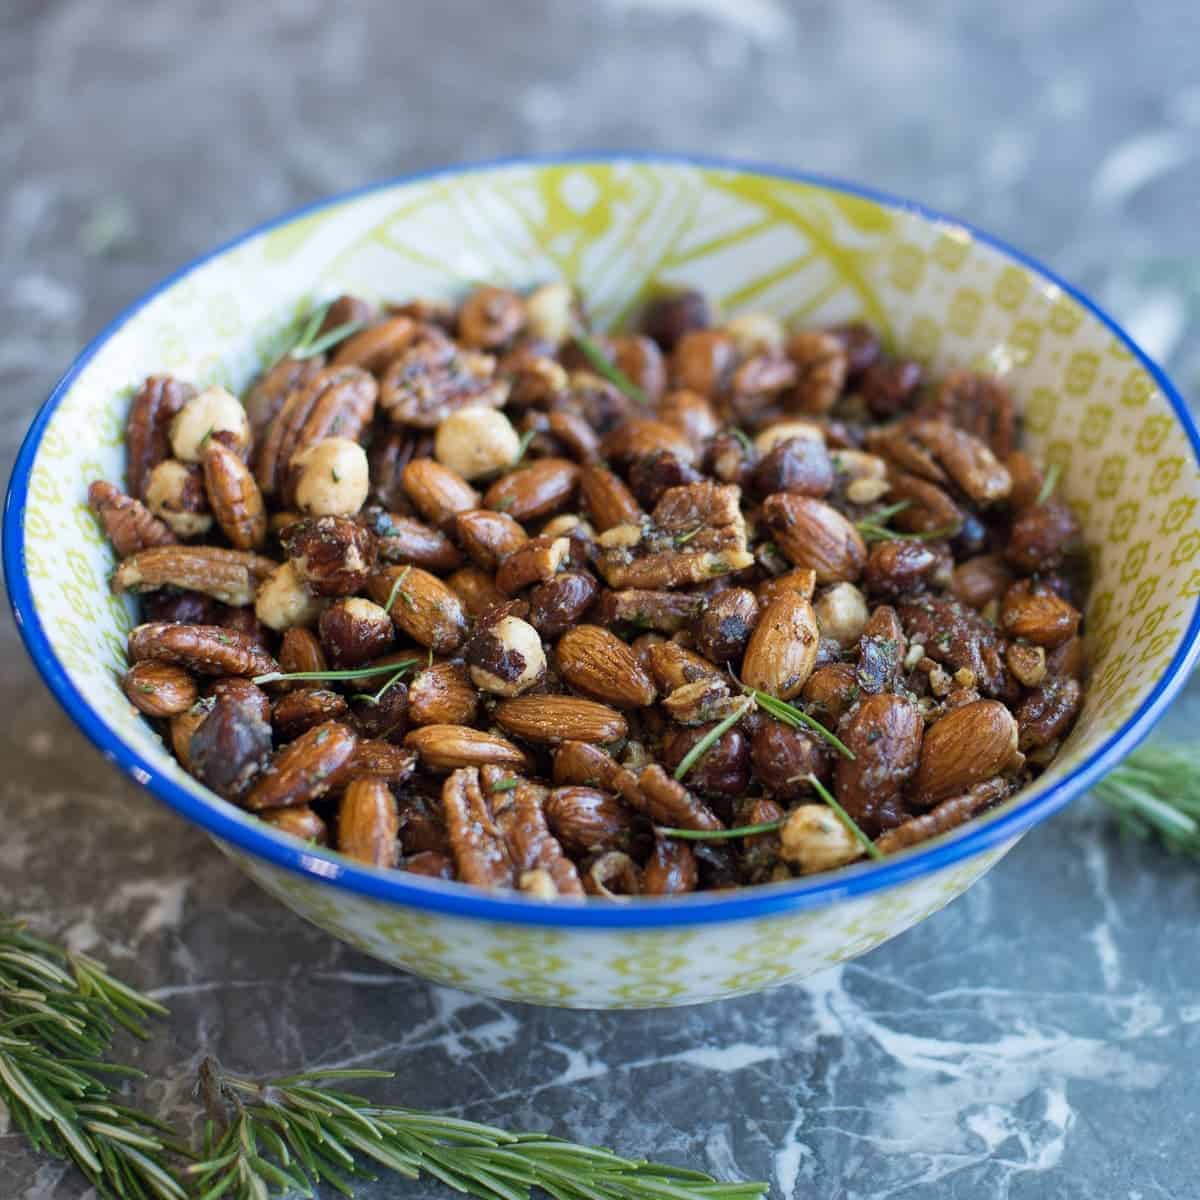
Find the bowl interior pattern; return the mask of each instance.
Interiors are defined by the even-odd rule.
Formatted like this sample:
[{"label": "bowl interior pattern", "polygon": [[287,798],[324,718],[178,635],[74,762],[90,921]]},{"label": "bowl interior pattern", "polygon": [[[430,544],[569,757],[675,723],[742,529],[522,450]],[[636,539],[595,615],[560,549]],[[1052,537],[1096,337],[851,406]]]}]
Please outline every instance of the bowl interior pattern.
[{"label": "bowl interior pattern", "polygon": [[[85,505],[87,482],[122,478],[124,417],[134,388],[152,370],[241,390],[260,367],[286,348],[300,312],[342,290],[382,299],[413,295],[460,296],[477,280],[525,286],[561,276],[580,286],[599,325],[618,324],[661,282],[700,286],[729,313],[765,308],[789,322],[820,323],[860,316],[938,372],[964,364],[1006,376],[1023,410],[1027,445],[1061,469],[1059,488],[1081,518],[1095,576],[1086,620],[1093,675],[1080,719],[1058,759],[1033,788],[984,820],[993,820],[1072,775],[1149,703],[1193,634],[1200,584],[1199,474],[1192,435],[1127,342],[1035,269],[956,224],[836,186],[723,167],[667,161],[615,160],[500,165],[385,185],[279,223],[186,271],[104,339],[65,387],[38,443],[30,471],[21,548],[36,620],[56,662],[33,647],[49,680],[72,688],[141,764],[128,767],[138,782],[171,781],[238,828],[252,823],[183,773],[117,684],[134,605],[107,590],[112,554]],[[744,944],[774,945],[767,975],[711,971],[704,961],[717,947],[681,928],[632,929],[592,936],[587,954],[531,952],[559,935],[513,923],[486,926],[493,955],[513,951],[518,969],[468,952],[470,922],[415,912],[326,885],[344,870],[334,854],[305,853],[299,874],[227,846],[285,902],[378,956],[439,978],[503,995],[577,1004],[680,1003],[752,989],[863,951],[956,895],[1006,847],[847,904],[786,913]],[[632,994],[617,962],[643,951],[654,964],[668,954],[673,982]],[[421,922],[442,923],[441,933],[420,935]]]}]

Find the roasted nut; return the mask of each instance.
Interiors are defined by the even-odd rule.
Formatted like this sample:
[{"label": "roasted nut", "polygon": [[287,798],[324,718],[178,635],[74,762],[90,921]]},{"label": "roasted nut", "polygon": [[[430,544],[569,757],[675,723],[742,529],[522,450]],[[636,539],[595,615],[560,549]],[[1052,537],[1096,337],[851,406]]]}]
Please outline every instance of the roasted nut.
[{"label": "roasted nut", "polygon": [[742,677],[747,686],[763,691],[787,701],[800,693],[816,664],[819,636],[816,617],[811,603],[794,592],[782,592],[765,607],[749,641],[742,663]]},{"label": "roasted nut", "polygon": [[899,604],[897,610],[909,640],[923,645],[927,656],[954,671],[964,668],[970,669],[984,694],[1008,698],[1016,695],[1004,666],[1003,645],[994,628],[978,614],[955,600],[939,596],[929,596]]},{"label": "roasted nut", "polygon": [[831,639],[844,649],[848,649],[856,645],[868,621],[869,611],[865,596],[854,584],[842,582],[828,587],[818,597],[812,605],[821,637]]},{"label": "roasted nut", "polygon": [[170,429],[170,440],[174,457],[185,462],[199,462],[209,440],[214,438],[223,441],[238,454],[245,454],[249,447],[250,435],[249,423],[245,410],[239,400],[224,388],[212,386],[188,399],[173,419]]},{"label": "roasted nut", "polygon": [[317,331],[318,337],[348,324],[357,323],[369,324],[375,317],[375,308],[369,301],[351,294],[343,293],[334,298],[325,308],[324,315]]},{"label": "roasted nut", "polygon": [[519,522],[526,522],[562,511],[570,502],[577,488],[580,468],[568,459],[547,458],[538,460],[503,476],[490,486],[484,498],[485,507],[506,513]]},{"label": "roasted nut", "polygon": [[368,594],[377,604],[386,605],[390,601],[390,615],[397,628],[418,643],[439,653],[451,654],[461,646],[467,631],[466,613],[457,595],[438,578],[416,567],[407,566],[402,568],[388,568],[372,576],[368,582]]},{"label": "roasted nut", "polygon": [[461,601],[467,613],[473,618],[482,616],[498,605],[505,603],[508,598],[496,587],[493,575],[479,567],[472,565],[467,565],[447,577],[446,584]]},{"label": "roasted nut", "polygon": [[[809,440],[825,445],[825,434],[823,428],[813,420],[797,419],[788,419],[772,423],[759,431],[754,440],[754,448],[759,456],[766,456],[777,446],[793,440]],[[839,471],[842,470],[838,456],[834,455],[831,459]]]},{"label": "roasted nut", "polygon": [[511,887],[515,881],[513,866],[506,843],[480,787],[479,772],[472,766],[453,771],[445,783],[442,794],[442,808],[459,878],[478,887],[493,889]]},{"label": "roasted nut", "polygon": [[186,402],[195,395],[195,388],[165,375],[149,376],[134,398],[127,419],[126,433],[127,471],[129,495],[134,499],[145,501],[147,484],[153,468],[170,455],[170,426]]},{"label": "roasted nut", "polygon": [[871,413],[877,417],[888,418],[897,416],[915,405],[924,374],[921,364],[911,360],[885,359],[872,364],[864,371],[860,386],[860,391]]},{"label": "roasted nut", "polygon": [[1018,749],[1018,723],[1003,704],[992,700],[981,700],[951,710],[930,726],[925,734],[913,790],[915,800],[923,807],[927,807],[1017,766],[1022,761]]},{"label": "roasted nut", "polygon": [[833,464],[823,442],[808,436],[777,441],[758,463],[754,470],[753,484],[756,494],[763,497],[776,493],[788,493],[816,497],[824,496],[832,490],[834,483]]},{"label": "roasted nut", "polygon": [[[323,441],[340,439],[355,443],[372,421],[379,387],[371,375],[355,367],[327,367],[318,372],[301,388],[290,395],[266,432],[257,460],[256,475],[263,494],[269,497],[277,496],[286,508],[295,502],[295,489],[299,475],[296,460],[313,446]],[[358,471],[346,457],[347,474]],[[338,465],[334,462],[325,462],[326,471]]]},{"label": "roasted nut", "polygon": [[721,664],[740,662],[759,618],[759,606],[753,592],[745,588],[729,588],[716,596],[705,606],[693,625],[692,633],[698,650],[714,663]]},{"label": "roasted nut", "polygon": [[213,515],[224,534],[235,548],[243,550],[257,549],[266,540],[267,518],[263,498],[255,479],[243,460],[225,444],[211,438],[202,455],[205,485]]},{"label": "roasted nut", "polygon": [[865,853],[858,840],[829,807],[823,804],[804,804],[792,810],[780,830],[780,857],[804,874],[809,874],[831,870],[857,860]]},{"label": "roasted nut", "polygon": [[346,437],[327,437],[298,452],[290,461],[295,473],[294,500],[301,511],[315,517],[349,517],[357,514],[366,501],[369,491],[369,472],[366,454],[360,445]]},{"label": "roasted nut", "polygon": [[764,351],[777,351],[783,349],[786,339],[784,327],[777,317],[764,311],[751,311],[737,316],[725,322],[721,329],[733,339],[740,356],[745,357]]},{"label": "roasted nut", "polygon": [[652,403],[656,403],[662,395],[666,387],[666,367],[659,345],[649,337],[633,334],[611,336],[610,341],[613,360],[620,371]]},{"label": "roasted nut", "polygon": [[659,450],[635,460],[628,468],[629,484],[637,500],[649,508],[654,508],[669,489],[702,482],[705,477],[688,462],[670,450]]},{"label": "roasted nut", "polygon": [[645,707],[653,703],[656,695],[654,684],[628,645],[604,628],[596,625],[584,624],[567,630],[559,640],[556,650],[556,665],[563,680],[571,687],[589,697],[621,709]]},{"label": "roasted nut", "polygon": [[169,732],[172,751],[182,766],[190,773],[192,769],[190,754],[191,737],[211,711],[216,702],[214,698],[206,698],[199,701],[183,713],[169,719]]},{"label": "roasted nut", "polygon": [[811,792],[810,775],[828,783],[833,767],[828,745],[815,734],[805,729],[791,727],[781,722],[764,717],[758,724],[750,744],[750,759],[754,773],[771,795],[781,802],[789,802]]},{"label": "roasted nut", "polygon": [[435,455],[439,462],[468,481],[483,478],[513,465],[521,452],[520,438],[504,413],[489,408],[467,407],[452,413],[438,426],[435,437]]},{"label": "roasted nut", "polygon": [[1083,639],[1076,636],[1049,651],[1046,658],[1047,674],[1051,676],[1067,676],[1082,680],[1087,672],[1087,654]]},{"label": "roasted nut", "polygon": [[699,881],[699,872],[695,854],[686,841],[661,837],[655,840],[654,850],[643,868],[641,882],[642,895],[667,895],[682,894],[694,891]]},{"label": "roasted nut", "polygon": [[410,347],[387,366],[380,380],[380,404],[394,424],[420,429],[433,429],[454,411],[467,405],[493,407],[502,407],[509,393],[509,383],[495,378],[496,361],[492,356],[460,347],[432,326],[426,326]]},{"label": "roasted nut", "polygon": [[480,501],[479,494],[459,475],[448,467],[429,458],[418,458],[408,462],[402,473],[402,482],[406,495],[422,516],[437,528],[447,531],[452,526],[457,514],[477,508]]},{"label": "roasted nut", "polygon": [[529,595],[530,610],[528,620],[546,640],[554,640],[581,621],[599,592],[599,585],[590,572],[580,570],[562,572],[533,589]]},{"label": "roasted nut", "polygon": [[460,768],[493,765],[520,770],[528,769],[528,761],[524,753],[504,737],[465,726],[445,724],[429,724],[410,731],[405,738],[405,745],[415,750],[426,768],[435,771],[453,771]]},{"label": "roasted nut", "polygon": [[644,515],[640,506],[624,482],[608,468],[595,465],[585,465],[580,469],[579,484],[583,506],[596,529],[602,532],[620,525],[639,522]]},{"label": "roasted nut", "polygon": [[398,855],[399,817],[395,799],[387,785],[373,779],[359,779],[348,786],[339,803],[337,825],[337,850],[349,857],[372,866],[388,868],[397,865]]},{"label": "roasted nut", "polygon": [[524,300],[525,321],[529,334],[539,341],[557,347],[569,337],[575,317],[575,298],[570,285],[557,281],[542,285],[532,291]]},{"label": "roasted nut", "polygon": [[856,758],[839,758],[836,769],[836,796],[852,818],[870,837],[902,820],[901,793],[923,759],[922,742],[924,723],[919,708],[907,698],[893,694],[867,696],[841,723],[838,735]]},{"label": "roasted nut", "polygon": [[643,768],[637,778],[637,792],[623,794],[626,800],[637,807],[657,825],[667,828],[681,828],[699,831],[713,831],[723,829],[724,825],[709,808],[691,794],[684,786],[667,775],[660,765],[655,764]]},{"label": "roasted nut", "polygon": [[351,595],[362,590],[368,577],[375,568],[377,549],[374,536],[368,529],[347,517],[323,516],[303,519],[288,526],[280,536],[280,541],[298,578],[309,591],[318,596],[340,596]]},{"label": "roasted nut", "polygon": [[668,452],[684,463],[696,461],[697,454],[687,436],[678,428],[660,421],[641,418],[634,418],[620,423],[606,435],[602,444],[602,452],[607,459],[620,469],[626,469],[639,460],[659,452]]},{"label": "roasted nut", "polygon": [[999,601],[1013,581],[1012,573],[999,555],[985,554],[975,556],[960,563],[954,568],[952,586],[955,596],[965,604],[977,610],[982,610],[994,601]]},{"label": "roasted nut", "polygon": [[191,733],[187,755],[187,769],[219,795],[229,800],[240,801],[248,789],[263,773],[270,758],[272,745],[271,728],[254,702],[246,702],[233,695],[217,696],[208,714]]},{"label": "roasted nut", "polygon": [[982,440],[943,421],[931,420],[910,420],[897,427],[892,427],[868,436],[868,446],[893,461],[901,469],[941,484],[948,478],[977,504],[988,504],[1005,498],[1011,493],[1012,481],[1008,471]]},{"label": "roasted nut", "polygon": [[369,778],[391,786],[399,786],[411,777],[415,769],[417,757],[414,752],[382,740],[372,739],[360,739],[352,754],[336,772],[330,783],[331,791],[337,791],[351,784],[356,780]]},{"label": "roasted nut", "polygon": [[394,428],[374,431],[368,451],[368,460],[371,485],[370,499],[389,511],[407,512],[410,506],[402,484],[403,469],[414,459],[430,458],[433,451],[432,435],[415,431]]},{"label": "roasted nut", "polygon": [[458,323],[459,337],[464,344],[475,348],[488,350],[499,349],[513,341],[522,332],[526,322],[526,309],[521,297],[513,291],[491,286],[482,286],[475,290],[460,307]]},{"label": "roasted nut", "polygon": [[408,717],[412,726],[433,725],[467,725],[475,719],[478,703],[478,696],[470,681],[467,667],[458,661],[433,664],[415,673],[408,685]]},{"label": "roasted nut", "polygon": [[394,674],[391,678],[380,676],[385,679],[384,687],[372,695],[365,692],[352,697],[351,704],[354,726],[361,736],[368,739],[387,741],[400,741],[409,728],[408,713],[408,690],[403,682],[395,679]]},{"label": "roasted nut", "polygon": [[332,721],[314,727],[297,739],[279,750],[246,798],[245,805],[253,811],[306,804],[326,794],[331,789],[335,775],[351,757],[358,742],[357,736],[348,725]]},{"label": "roasted nut", "polygon": [[643,312],[640,323],[641,330],[656,341],[664,351],[670,352],[685,335],[708,327],[711,323],[711,314],[707,299],[696,289],[683,288],[665,293],[652,300]]},{"label": "roasted nut", "polygon": [[890,501],[907,503],[907,507],[896,513],[892,522],[903,531],[950,537],[960,533],[967,520],[967,514],[937,485],[909,473],[893,471],[888,476]]},{"label": "roasted nut", "polygon": [[472,559],[485,570],[494,571],[502,561],[521,547],[528,541],[528,536],[519,523],[506,513],[482,509],[471,509],[457,513],[454,519],[455,529],[459,540]]},{"label": "roasted nut", "polygon": [[262,813],[260,819],[281,832],[297,838],[312,845],[325,846],[328,840],[328,831],[325,823],[318,814],[306,806],[275,809]]},{"label": "roasted nut", "polygon": [[671,353],[670,365],[672,386],[693,391],[706,396],[716,395],[725,386],[737,363],[737,351],[734,339],[726,333],[716,330],[691,330],[677,340]]},{"label": "roasted nut", "polygon": [[259,586],[254,602],[256,616],[266,626],[278,632],[298,626],[308,626],[315,623],[327,602],[315,597],[304,585],[290,561],[277,567],[268,579]]},{"label": "roasted nut", "polygon": [[147,623],[136,627],[129,633],[128,652],[131,663],[146,659],[178,664],[201,674],[254,676],[276,671],[276,662],[245,635],[231,632],[219,626],[164,623]]},{"label": "roasted nut", "polygon": [[175,542],[175,535],[167,525],[153,515],[141,502],[126,495],[109,483],[97,480],[90,485],[88,491],[88,505],[100,520],[118,558],[124,558],[146,548],[165,545]]},{"label": "roasted nut", "polygon": [[314,687],[298,689],[284,694],[275,704],[272,713],[272,725],[280,742],[290,742],[312,728],[326,721],[339,720],[349,712],[347,701],[339,694],[329,690]]},{"label": "roasted nut", "polygon": [[1052,498],[1043,504],[1031,506],[1019,511],[1011,526],[1008,543],[1005,548],[1005,558],[1019,570],[1031,573],[1052,571],[1061,565],[1069,547],[1078,540],[1080,531],[1078,522],[1071,510],[1062,502]]},{"label": "roasted nut", "polygon": [[569,564],[571,544],[567,537],[539,536],[526,542],[505,558],[496,573],[495,582],[498,588],[507,595],[512,595],[532,584],[543,583],[551,579],[563,568]]},{"label": "roasted nut", "polygon": [[406,315],[397,315],[385,319],[346,338],[338,347],[332,358],[333,365],[339,367],[357,367],[376,375],[410,345],[417,333],[417,323]]},{"label": "roasted nut", "polygon": [[[547,789],[518,779],[513,787],[506,776],[495,767],[484,767],[480,774],[497,826],[503,835],[520,889],[544,899],[552,899],[562,895],[582,896],[583,889],[574,865],[566,856],[561,845],[548,828],[542,807]],[[506,786],[503,791],[491,790],[503,778]]]},{"label": "roasted nut", "polygon": [[877,840],[876,845],[880,852],[888,856],[946,832],[962,824],[971,817],[1003,799],[1011,789],[1004,778],[995,778],[976,785],[960,795],[944,800],[928,812],[912,818],[895,828],[887,831]]},{"label": "roasted nut", "polygon": [[1019,730],[1019,748],[1023,751],[1031,751],[1051,744],[1066,734],[1078,713],[1082,703],[1082,689],[1078,680],[1069,676],[1050,678],[1030,692],[1017,707],[1015,714]]},{"label": "roasted nut", "polygon": [[887,599],[897,599],[923,590],[931,574],[939,566],[940,558],[934,547],[922,542],[907,540],[888,540],[875,543],[871,549],[864,572],[863,581],[868,593]]},{"label": "roasted nut", "polygon": [[793,403],[802,413],[825,414],[832,408],[841,393],[847,379],[848,357],[842,339],[832,333],[814,330],[802,330],[791,335],[786,342],[786,354],[797,369],[797,379],[793,394]]},{"label": "roasted nut", "polygon": [[538,632],[525,621],[513,616],[504,616],[499,620],[480,628],[464,647],[464,656],[469,666],[472,681],[479,689],[504,697],[513,697],[527,691],[542,679],[546,670],[546,658]]},{"label": "roasted nut", "polygon": [[810,601],[815,594],[816,574],[811,568],[794,568],[761,583],[757,585],[755,592],[760,608],[771,602],[775,597],[784,592],[793,592]]},{"label": "roasted nut", "polygon": [[122,687],[130,701],[143,713],[152,718],[165,718],[179,715],[191,708],[198,696],[197,686],[188,671],[169,662],[148,659],[134,663],[122,679]]},{"label": "roasted nut", "polygon": [[644,630],[649,629],[672,634],[683,629],[702,609],[704,601],[702,596],[661,590],[632,588],[603,593],[593,616],[597,623],[609,625],[627,625]]},{"label": "roasted nut", "polygon": [[323,672],[328,669],[328,663],[320,643],[317,638],[310,630],[297,626],[286,628],[281,639],[278,657],[280,671],[284,673],[308,673]]},{"label": "roasted nut", "polygon": [[337,668],[353,668],[361,666],[387,653],[393,642],[395,633],[392,619],[384,608],[362,597],[350,596],[336,601],[319,616],[318,629],[321,643],[332,665]]},{"label": "roasted nut", "polygon": [[413,564],[435,572],[451,571],[461,565],[462,557],[457,548],[446,535],[416,519],[375,509],[367,509],[359,518],[360,522],[375,535],[379,559],[384,563]]},{"label": "roasted nut", "polygon": [[[735,798],[745,794],[750,782],[750,765],[749,742],[740,728],[735,726],[721,735],[690,768],[684,778],[689,788],[704,795]],[[674,772],[693,748],[717,726],[714,722],[671,730],[662,742],[661,761],[666,770]]]},{"label": "roasted nut", "polygon": [[1077,633],[1081,615],[1077,610],[1047,587],[1035,585],[1026,579],[1011,586],[1005,594],[1000,613],[1000,625],[1010,637],[1027,639],[1037,645],[1052,649],[1071,638]]},{"label": "roasted nut", "polygon": [[437,851],[422,851],[405,858],[401,864],[402,868],[409,873],[445,880],[453,880],[458,878],[454,862],[449,856]]},{"label": "roasted nut", "polygon": [[928,413],[967,431],[988,444],[999,458],[1006,459],[1012,451],[1016,430],[1016,421],[1013,403],[1005,385],[997,379],[970,371],[961,370],[948,373],[937,388],[928,406]]},{"label": "roasted nut", "polygon": [[167,525],[176,536],[186,539],[201,536],[208,532],[213,523],[201,468],[193,464],[186,464],[176,459],[166,459],[159,462],[147,476],[144,493],[146,506],[154,516]]},{"label": "roasted nut", "polygon": [[1009,644],[1006,651],[1006,664],[1016,679],[1025,687],[1037,687],[1046,676],[1046,650],[1040,646],[1032,646],[1022,643],[1014,642]]},{"label": "roasted nut", "polygon": [[628,728],[625,718],[612,707],[571,696],[544,694],[503,700],[497,705],[493,715],[496,722],[506,731],[527,741],[543,744],[555,744],[569,739],[599,744],[614,742],[626,736]]},{"label": "roasted nut", "polygon": [[567,786],[553,789],[546,798],[544,806],[545,815],[550,828],[570,853],[581,855],[628,849],[634,837],[634,812],[616,796],[593,787]]},{"label": "roasted nut", "polygon": [[294,358],[289,354],[282,357],[264,372],[251,388],[245,399],[245,408],[250,427],[251,447],[250,462],[255,465],[267,430],[286,402],[290,395],[299,390],[324,366],[324,358],[320,355],[302,359]]},{"label": "roasted nut", "polygon": [[858,579],[866,562],[866,549],[859,531],[838,511],[826,503],[809,497],[786,494],[777,494],[767,498],[762,509],[763,521],[782,551],[795,566],[812,568],[818,583],[853,582]]},{"label": "roasted nut", "polygon": [[161,591],[145,594],[140,600],[143,617],[149,622],[164,622],[186,624],[217,624],[218,603],[209,597],[190,591],[181,592]]}]

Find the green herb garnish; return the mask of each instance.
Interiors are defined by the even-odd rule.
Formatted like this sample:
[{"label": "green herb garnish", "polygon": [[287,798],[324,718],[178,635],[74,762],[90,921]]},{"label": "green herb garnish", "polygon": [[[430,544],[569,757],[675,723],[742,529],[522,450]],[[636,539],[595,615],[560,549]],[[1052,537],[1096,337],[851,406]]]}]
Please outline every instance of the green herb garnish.
[{"label": "green herb garnish", "polygon": [[495,784],[491,787],[490,791],[501,793],[511,791],[519,786],[520,780],[514,777],[506,777]]},{"label": "green herb garnish", "polygon": [[1045,504],[1053,493],[1061,475],[1061,464],[1054,462],[1048,466],[1044,480],[1035,500],[1035,505],[1040,506]]},{"label": "green herb garnish", "polygon": [[825,803],[833,810],[841,822],[862,846],[869,857],[879,860],[885,857],[883,853],[867,836],[845,810],[833,795],[816,776],[810,773],[806,779]]},{"label": "green herb garnish", "polygon": [[706,528],[701,524],[682,534],[676,536],[674,540],[676,547],[684,546]]},{"label": "green herb garnish", "polygon": [[574,339],[593,369],[642,407],[648,407],[649,402],[645,393],[626,376],[608,357],[600,346],[583,329],[577,329],[574,335]]},{"label": "green herb garnish", "polygon": [[519,441],[517,453],[511,466],[515,467],[521,463],[530,445],[537,434],[537,430],[531,429],[521,434]]},{"label": "green herb garnish", "polygon": [[330,305],[326,304],[313,312],[304,325],[296,342],[285,356],[300,360],[315,357],[365,327],[365,323],[361,320],[346,322],[331,329],[318,337],[317,333],[328,312]]},{"label": "green herb garnish", "polygon": [[755,695],[748,695],[723,719],[694,744],[681,760],[674,773],[674,778],[680,782],[695,764],[699,761],[720,738],[752,709],[755,703]]},{"label": "green herb garnish", "polygon": [[730,426],[729,431],[732,435],[741,445],[744,451],[748,454],[754,454],[754,446],[749,436],[740,428],[736,426]]},{"label": "green herb garnish", "polygon": [[253,677],[252,682],[259,685],[284,681],[310,680],[331,681],[367,678],[385,673],[395,672],[402,668],[407,669],[420,661],[416,658],[390,663],[351,669],[301,672],[273,672]]},{"label": "green herb garnish", "polygon": [[785,819],[721,830],[694,830],[654,826],[654,832],[659,835],[680,840],[728,840],[776,831],[785,823]]},{"label": "green herb garnish", "polygon": [[411,569],[411,564],[406,564],[397,576],[387,598],[384,608],[389,613],[398,596],[402,599],[409,608],[415,608],[415,603],[410,595],[402,589],[402,585]]},{"label": "green herb garnish", "polygon": [[351,698],[355,700],[359,700],[372,705],[378,705],[382,698],[396,683],[400,681],[410,668],[417,660],[412,660],[409,664],[399,666],[393,676],[374,694],[356,693]]},{"label": "green herb garnish", "polygon": [[794,728],[805,727],[820,735],[841,754],[852,761],[856,758],[855,754],[833,733],[822,724],[798,707],[758,689],[747,689],[761,709]]},{"label": "green herb garnish", "polygon": [[1200,856],[1200,778],[1195,754],[1181,747],[1157,744],[1137,749],[1093,788],[1094,793],[1116,813],[1122,826],[1139,837],[1157,834],[1171,851]]}]

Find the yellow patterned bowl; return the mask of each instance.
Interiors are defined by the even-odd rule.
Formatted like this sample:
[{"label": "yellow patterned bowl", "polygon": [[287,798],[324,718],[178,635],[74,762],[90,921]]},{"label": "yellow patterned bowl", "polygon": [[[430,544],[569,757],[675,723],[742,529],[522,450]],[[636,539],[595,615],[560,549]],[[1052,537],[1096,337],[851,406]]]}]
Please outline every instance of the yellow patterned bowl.
[{"label": "yellow patterned bowl", "polygon": [[[1200,547],[1197,431],[1169,381],[1104,313],[1028,258],[963,224],[886,196],[792,173],[699,160],[637,155],[502,163],[441,171],[378,185],[309,207],[245,235],[178,272],[114,322],[73,365],[35,419],[13,473],[5,524],[5,562],[14,611],[32,656],[66,711],[115,764],[214,837],[220,847],[285,904],[366,953],[434,980],[506,998],[575,1007],[630,1008],[684,1004],[759,990],[863,953],[942,907],[1000,858],[1022,833],[1088,787],[1142,738],[1188,674],[1200,635]],[[1032,450],[1062,467],[1062,489],[1082,521],[1096,573],[1087,619],[1094,674],[1078,724],[1052,768],[1034,786],[963,830],[883,862],[738,893],[639,902],[554,905],[364,867],[289,839],[218,799],[183,772],[117,686],[134,609],[106,589],[113,558],[84,504],[87,480],[122,476],[124,415],[134,386],[150,371],[241,388],[280,347],[280,335],[301,306],[343,290],[378,297],[461,294],[470,279],[529,285],[560,275],[578,284],[601,324],[619,322],[658,281],[695,284],[727,310],[766,309],[789,321],[813,324],[860,316],[937,370],[968,364],[1007,375],[1020,401]]]}]

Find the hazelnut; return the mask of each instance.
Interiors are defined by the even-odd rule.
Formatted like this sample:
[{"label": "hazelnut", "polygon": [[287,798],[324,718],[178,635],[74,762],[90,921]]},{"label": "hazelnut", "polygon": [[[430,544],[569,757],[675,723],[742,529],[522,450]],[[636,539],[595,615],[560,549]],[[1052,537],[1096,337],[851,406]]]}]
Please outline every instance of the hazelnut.
[{"label": "hazelnut", "polygon": [[652,300],[643,313],[640,324],[641,330],[656,341],[666,352],[672,350],[682,337],[690,332],[707,328],[711,323],[711,314],[708,302],[703,293],[694,289],[680,289],[671,291]]},{"label": "hazelnut", "polygon": [[189,399],[172,421],[170,436],[171,445],[175,457],[186,462],[200,462],[207,440],[213,436],[223,433],[222,441],[241,455],[248,449],[250,438],[249,422],[245,409],[237,398],[221,386],[212,386]]},{"label": "hazelnut", "polygon": [[366,501],[369,488],[368,458],[362,447],[350,439],[334,437],[318,441],[292,458],[292,466],[300,470],[295,491],[296,504],[303,512],[316,516],[354,516]]},{"label": "hazelnut", "polygon": [[806,804],[793,809],[780,831],[780,857],[806,874],[829,870],[846,864],[860,857],[863,851],[856,839],[830,808],[821,804]]},{"label": "hazelnut", "polygon": [[529,333],[538,340],[557,346],[563,342],[570,334],[574,316],[574,295],[569,285],[561,281],[545,284],[533,290],[525,300],[525,318]]},{"label": "hazelnut", "polygon": [[513,464],[520,452],[520,440],[508,417],[495,409],[475,407],[461,409],[449,415],[439,426],[436,433],[434,453],[437,460],[466,480],[479,479]]},{"label": "hazelnut", "polygon": [[182,462],[177,459],[166,459],[155,466],[149,475],[145,490],[145,502],[150,511],[167,525],[178,537],[186,539],[198,537],[208,532],[214,522],[207,501],[202,472],[198,466]]},{"label": "hazelnut", "polygon": [[337,668],[354,668],[386,653],[394,639],[394,625],[387,611],[364,597],[347,597],[337,601],[321,614],[318,624],[320,639],[332,665]]},{"label": "hazelnut", "polygon": [[278,567],[259,587],[255,599],[255,614],[261,622],[277,632],[296,626],[308,626],[316,621],[324,606],[322,601],[315,597],[305,588],[291,563],[287,562]]},{"label": "hazelnut", "polygon": [[[794,439],[809,439],[824,442],[824,433],[820,426],[813,421],[801,420],[786,420],[770,425],[757,434],[754,440],[755,449],[760,456],[766,456],[777,444]],[[836,465],[836,454],[834,460]]]},{"label": "hazelnut", "polygon": [[867,602],[861,590],[852,583],[840,582],[824,590],[813,602],[821,637],[834,639],[844,650],[854,646],[862,635],[869,616]]},{"label": "hazelnut", "polygon": [[786,336],[782,323],[771,314],[759,311],[744,313],[726,322],[722,330],[733,338],[739,354],[745,357],[764,351],[777,351],[783,348]]},{"label": "hazelnut", "polygon": [[545,675],[546,659],[540,636],[530,624],[516,617],[506,616],[477,633],[466,646],[465,653],[472,680],[480,689],[505,697],[515,697],[535,685]]}]

